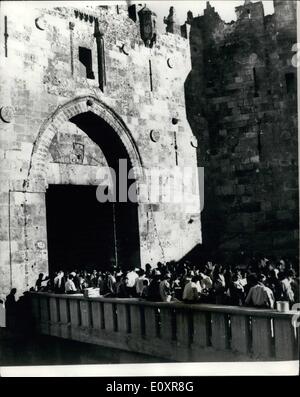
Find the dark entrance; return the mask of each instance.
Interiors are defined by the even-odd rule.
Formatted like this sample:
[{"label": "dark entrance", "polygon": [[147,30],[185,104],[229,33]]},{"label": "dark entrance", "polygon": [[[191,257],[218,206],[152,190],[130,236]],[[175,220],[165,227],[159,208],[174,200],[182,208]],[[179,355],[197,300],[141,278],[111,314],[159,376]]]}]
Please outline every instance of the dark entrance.
[{"label": "dark entrance", "polygon": [[61,269],[69,270],[80,269],[97,269],[106,268],[109,264],[115,260],[114,229],[113,216],[113,203],[99,203],[96,198],[96,186],[50,185],[46,194],[47,224],[49,267],[52,272]]},{"label": "dark entrance", "polygon": [[[104,269],[113,264],[123,268],[140,267],[140,248],[137,204],[132,202],[100,203],[96,197],[96,186],[50,185],[46,193],[47,226],[49,269],[49,273],[61,268],[66,270],[77,269]],[[91,112],[86,112],[69,119],[88,135],[100,147],[106,158],[109,166],[115,170],[117,179],[116,184],[117,197],[118,197],[119,175],[119,159],[127,159],[128,171],[132,166],[128,154],[123,144],[113,128],[97,115]],[[135,181],[131,180],[130,185]]]},{"label": "dark entrance", "polygon": [[96,186],[49,185],[46,194],[47,228],[49,271],[53,272],[63,269],[67,270],[82,269],[90,270],[97,269],[106,269],[113,265],[117,265],[123,268],[134,266],[140,267],[139,240],[136,205],[132,203],[99,203],[96,198]]}]

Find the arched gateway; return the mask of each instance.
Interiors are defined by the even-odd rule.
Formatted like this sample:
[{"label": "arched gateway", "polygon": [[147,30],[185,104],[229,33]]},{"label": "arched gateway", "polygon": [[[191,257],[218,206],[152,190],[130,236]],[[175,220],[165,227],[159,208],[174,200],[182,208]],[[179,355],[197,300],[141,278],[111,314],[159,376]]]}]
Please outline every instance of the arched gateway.
[{"label": "arched gateway", "polygon": [[[94,121],[98,118],[109,125],[114,133],[115,142],[122,143],[124,152],[132,165],[137,182],[141,179],[143,174],[142,163],[138,150],[130,133],[124,122],[121,119],[111,108],[95,97],[88,96],[84,96],[68,102],[64,106],[59,106],[55,112],[45,121],[39,132],[33,148],[27,180],[23,182],[25,189],[30,190],[32,189],[40,191],[43,185],[37,184],[37,182],[45,183],[44,187],[46,188],[47,184],[45,172],[47,164],[47,158],[48,150],[53,139],[62,125],[71,119],[75,124],[80,121],[80,115],[88,114],[93,116]],[[105,139],[108,143],[110,137],[106,135],[98,136],[105,145]],[[113,155],[113,148],[111,148],[111,155]]]},{"label": "arched gateway", "polygon": [[[138,204],[129,202],[101,203],[96,199],[96,189],[101,180],[100,167],[109,166],[115,170],[118,184],[119,170],[119,159],[126,160],[128,170],[133,168],[134,180],[137,186],[143,175],[141,159],[133,139],[128,129],[115,112],[98,99],[90,96],[75,99],[58,108],[45,122],[41,128],[33,147],[28,175],[23,184],[24,192],[24,229],[25,245],[24,249],[25,263],[25,287],[30,287],[39,272],[53,272],[62,268],[70,270],[75,268],[80,269],[104,268],[111,264],[140,266],[140,248],[138,218]],[[34,227],[38,236],[38,243],[33,247],[28,239]],[[12,285],[19,284],[12,273]]]}]

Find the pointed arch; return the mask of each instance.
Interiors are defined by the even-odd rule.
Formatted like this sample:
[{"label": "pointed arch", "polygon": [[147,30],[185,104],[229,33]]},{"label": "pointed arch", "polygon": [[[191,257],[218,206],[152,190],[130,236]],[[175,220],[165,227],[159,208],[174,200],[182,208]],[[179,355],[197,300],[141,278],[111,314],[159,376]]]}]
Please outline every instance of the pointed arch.
[{"label": "pointed arch", "polygon": [[33,146],[28,172],[27,177],[24,181],[23,185],[24,191],[42,192],[46,190],[47,186],[46,174],[47,168],[47,157],[50,145],[54,137],[64,123],[77,116],[83,113],[91,112],[98,116],[103,120],[114,130],[125,149],[132,166],[137,185],[143,179],[143,167],[141,158],[138,149],[130,132],[123,120],[116,113],[116,112],[102,101],[92,96],[83,96],[72,100],[58,107],[51,116],[47,118],[41,127]]}]

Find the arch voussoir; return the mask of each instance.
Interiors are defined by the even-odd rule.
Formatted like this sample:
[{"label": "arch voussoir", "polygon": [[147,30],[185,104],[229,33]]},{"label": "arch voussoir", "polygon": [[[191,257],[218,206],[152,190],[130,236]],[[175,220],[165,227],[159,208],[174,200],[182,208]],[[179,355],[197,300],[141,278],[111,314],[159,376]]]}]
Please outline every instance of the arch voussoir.
[{"label": "arch voussoir", "polygon": [[[27,181],[27,186],[33,186],[36,180],[40,180],[46,178],[46,168],[49,149],[51,143],[54,137],[63,124],[70,120],[74,116],[90,111],[96,114],[109,124],[118,135],[126,150],[130,159],[136,179],[142,179],[143,173],[142,163],[135,143],[127,127],[117,114],[110,108],[98,99],[89,96],[87,97],[81,97],[59,106],[57,110],[51,115],[46,123],[42,127],[39,133],[33,149],[31,160],[31,165]],[[92,106],[88,105],[88,100],[92,100]],[[47,185],[46,179],[44,184]]]}]

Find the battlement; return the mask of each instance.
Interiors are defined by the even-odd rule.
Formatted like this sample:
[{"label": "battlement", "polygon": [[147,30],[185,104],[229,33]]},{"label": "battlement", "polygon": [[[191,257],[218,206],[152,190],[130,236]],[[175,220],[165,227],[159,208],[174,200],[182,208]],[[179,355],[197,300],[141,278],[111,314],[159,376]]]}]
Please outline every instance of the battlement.
[{"label": "battlement", "polygon": [[262,0],[253,2],[249,0],[245,0],[244,4],[235,8],[236,16],[236,20],[229,23],[225,22],[215,10],[208,0],[203,15],[195,18],[190,22],[195,27],[199,28],[203,32],[204,36],[210,35],[212,39],[218,42],[226,37],[228,33],[235,31],[240,35],[247,35],[251,34],[258,35],[264,35],[270,27],[270,23],[274,23],[273,28],[278,34],[285,35],[295,35],[297,26],[296,15],[296,0],[274,0],[274,14],[266,16]]},{"label": "battlement", "polygon": [[251,19],[255,21],[263,20],[264,18],[264,9],[262,1],[259,1],[254,3],[250,1],[245,1],[244,5],[236,7],[235,10],[237,18],[237,20],[247,20]]}]

